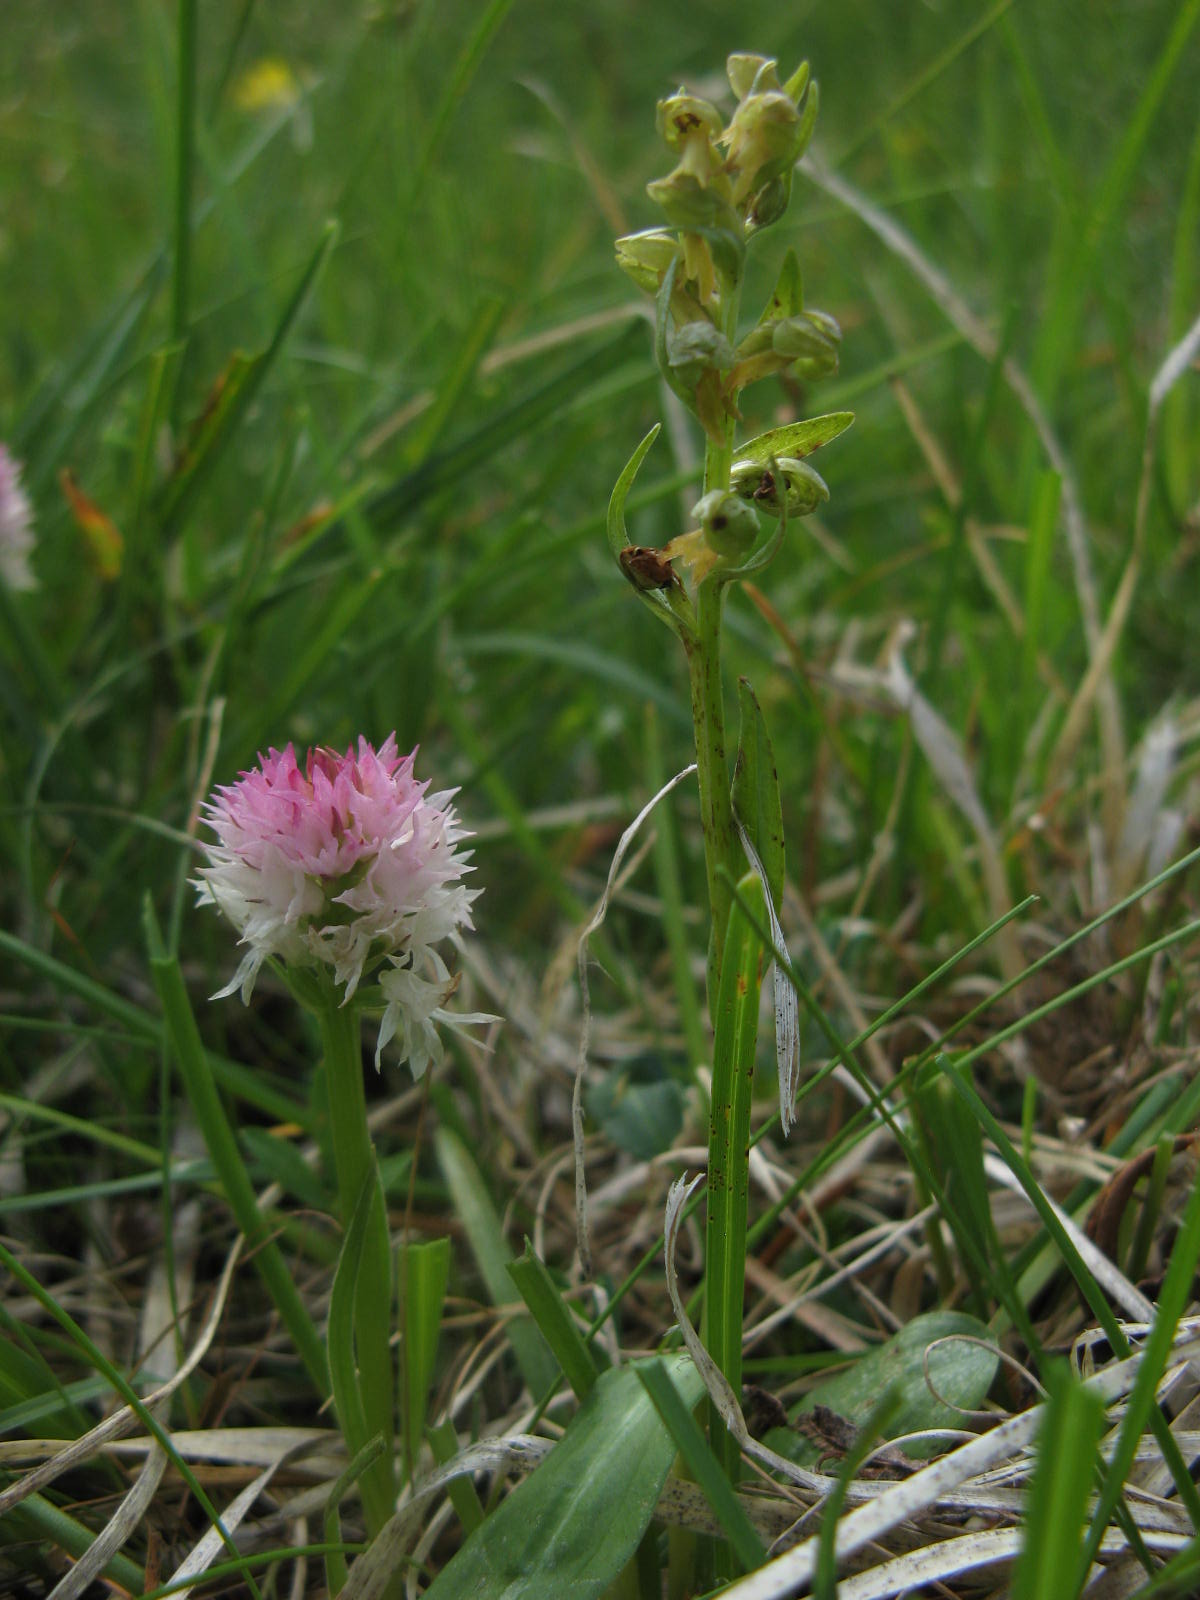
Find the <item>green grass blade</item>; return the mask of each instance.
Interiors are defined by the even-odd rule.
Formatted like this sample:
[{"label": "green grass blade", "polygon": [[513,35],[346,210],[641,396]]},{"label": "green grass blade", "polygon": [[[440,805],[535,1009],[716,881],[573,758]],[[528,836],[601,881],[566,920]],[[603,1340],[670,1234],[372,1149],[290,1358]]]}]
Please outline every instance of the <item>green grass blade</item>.
[{"label": "green grass blade", "polygon": [[1027,1499],[1023,1545],[1012,1580],[1012,1600],[1066,1600],[1079,1592],[1081,1544],[1105,1414],[1102,1398],[1079,1383],[1065,1362],[1057,1362],[1045,1373],[1049,1397],[1039,1435],[1036,1466]]},{"label": "green grass blade", "polygon": [[176,108],[175,190],[173,214],[172,281],[170,323],[172,340],[179,341],[186,336],[189,318],[192,209],[198,40],[197,0],[179,0],[178,9]]},{"label": "green grass blade", "polygon": [[429,1391],[436,1363],[451,1255],[451,1241],[446,1237],[402,1245],[399,1269],[404,1338],[402,1349],[403,1371],[402,1394],[405,1406],[405,1437],[408,1453],[408,1478],[413,1478],[424,1431]]},{"label": "green grass blade", "polygon": [[691,1477],[703,1491],[744,1571],[752,1571],[766,1562],[766,1550],[758,1533],[687,1406],[682,1401],[662,1361],[656,1360],[638,1364],[636,1371],[670,1433]]},{"label": "green grass blade", "polygon": [[328,1547],[325,1557],[326,1582],[331,1596],[337,1596],[347,1581],[348,1571],[341,1535],[340,1503],[355,1483],[365,1479],[385,1449],[382,1435],[376,1435],[355,1452],[350,1462],[334,1482],[328,1493],[323,1514],[324,1543]]},{"label": "green grass blade", "polygon": [[337,239],[338,225],[333,221],[326,223],[322,236],[277,324],[268,346],[252,357],[234,354],[210,401],[187,438],[178,465],[165,484],[156,510],[166,537],[178,533],[188,518],[198,495],[220,465],[242,421],[278,357],[290,331],[306,305]]},{"label": "green grass blade", "polygon": [[1173,1245],[1167,1271],[1158,1299],[1153,1328],[1142,1352],[1142,1359],[1128,1400],[1077,1570],[1077,1585],[1081,1586],[1108,1524],[1123,1495],[1126,1480],[1147,1424],[1153,1429],[1195,1527],[1200,1528],[1200,1499],[1156,1398],[1156,1390],[1165,1369],[1177,1325],[1189,1301],[1200,1255],[1200,1177],[1194,1179],[1182,1222]]},{"label": "green grass blade", "polygon": [[426,124],[426,137],[409,175],[409,205],[427,178],[434,156],[444,138],[456,109],[463,99],[484,58],[495,35],[512,6],[514,0],[491,0],[465,40],[453,66],[445,81],[436,107]]},{"label": "green grass blade", "polygon": [[203,1047],[177,959],[162,954],[161,938],[147,899],[146,918],[151,971],[162,1006],[169,1040],[182,1074],[189,1099],[228,1202],[252,1252],[256,1266],[308,1372],[322,1397],[329,1393],[329,1378],[325,1352],[312,1320],[279,1249],[271,1238],[223,1106]]},{"label": "green grass blade", "polygon": [[1033,374],[1044,401],[1052,404],[1070,353],[1077,339],[1085,298],[1092,287],[1109,233],[1137,175],[1151,129],[1160,110],[1170,81],[1184,60],[1188,42],[1200,16],[1200,0],[1184,0],[1173,13],[1172,26],[1152,68],[1119,143],[1101,177],[1090,212],[1077,232],[1074,251],[1065,261],[1059,281],[1053,285],[1033,363]]},{"label": "green grass blade", "polygon": [[596,1360],[583,1337],[575,1319],[543,1262],[527,1240],[523,1256],[508,1264],[507,1270],[546,1340],[574,1393],[581,1401],[590,1392],[598,1375]]},{"label": "green grass blade", "polygon": [[[87,1555],[95,1538],[95,1532],[79,1522],[41,1495],[34,1494],[0,1521],[4,1543],[36,1542],[44,1541],[77,1560]],[[143,1593],[145,1577],[144,1569],[124,1555],[119,1553],[112,1556],[100,1576],[110,1579],[132,1595]]]}]

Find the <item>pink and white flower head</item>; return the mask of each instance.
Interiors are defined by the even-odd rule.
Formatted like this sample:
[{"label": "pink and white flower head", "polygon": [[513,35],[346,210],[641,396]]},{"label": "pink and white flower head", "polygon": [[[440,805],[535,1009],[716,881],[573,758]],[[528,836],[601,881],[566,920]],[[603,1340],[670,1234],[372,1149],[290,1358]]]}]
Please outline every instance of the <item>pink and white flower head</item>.
[{"label": "pink and white flower head", "polygon": [[412,776],[416,752],[400,757],[393,733],[377,752],[364,737],[343,755],[326,748],[310,750],[301,769],[290,742],[282,752],[273,749],[233,785],[219,787],[203,809],[217,842],[205,845],[209,863],[195,879],[199,901],[217,906],[236,926],[247,949],[232,980],[214,999],[239,990],[247,1001],[262,963],[269,958],[330,973],[349,1001],[366,975],[376,973],[386,1002],[376,1055],[400,1031],[402,1054],[417,1077],[443,1054],[434,1021],[456,1026],[489,1018],[448,1014],[442,1007],[458,984],[433,946],[472,925],[470,907],[478,892],[462,886],[470,855],[455,848],[466,836],[450,803],[456,790],[433,794]]},{"label": "pink and white flower head", "polygon": [[4,444],[0,443],[0,575],[9,588],[15,590],[29,590],[36,587],[36,580],[28,562],[34,543],[32,507],[21,485],[20,468]]}]

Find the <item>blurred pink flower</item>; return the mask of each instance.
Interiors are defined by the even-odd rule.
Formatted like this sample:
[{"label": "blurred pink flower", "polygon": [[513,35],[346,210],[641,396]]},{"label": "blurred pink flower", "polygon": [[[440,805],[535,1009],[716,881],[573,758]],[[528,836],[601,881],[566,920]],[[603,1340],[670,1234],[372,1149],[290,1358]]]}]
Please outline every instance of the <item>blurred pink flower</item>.
[{"label": "blurred pink flower", "polygon": [[262,962],[271,956],[292,965],[327,969],[349,1001],[366,975],[377,971],[386,1003],[377,1053],[400,1031],[402,1054],[418,1077],[442,1052],[433,1021],[454,1025],[490,1019],[446,1013],[442,1006],[458,984],[433,946],[471,924],[470,905],[478,893],[462,886],[470,854],[454,848],[467,835],[449,803],[455,790],[433,794],[413,777],[415,754],[399,757],[393,733],[377,752],[365,738],[343,755],[326,748],[309,750],[302,770],[291,746],[270,753],[233,785],[220,787],[203,809],[217,842],[205,845],[209,863],[195,879],[199,901],[216,905],[236,926],[247,949],[231,982],[218,995],[238,990],[248,1000]]},{"label": "blurred pink flower", "polygon": [[0,575],[9,588],[15,590],[29,590],[36,587],[36,580],[30,567],[29,558],[34,542],[31,504],[21,485],[19,466],[4,444],[0,442]]}]

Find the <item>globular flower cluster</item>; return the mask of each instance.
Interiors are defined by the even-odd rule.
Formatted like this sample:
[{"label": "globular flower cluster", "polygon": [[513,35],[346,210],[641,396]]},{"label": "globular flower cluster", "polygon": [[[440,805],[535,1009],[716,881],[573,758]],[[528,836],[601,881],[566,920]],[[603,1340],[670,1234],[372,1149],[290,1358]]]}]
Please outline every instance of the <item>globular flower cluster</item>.
[{"label": "globular flower cluster", "polygon": [[247,949],[234,976],[220,996],[239,990],[247,1000],[263,962],[272,957],[290,966],[325,971],[350,1001],[366,977],[377,974],[385,1005],[376,1058],[395,1035],[416,1077],[443,1054],[434,1023],[454,1026],[491,1019],[451,1014],[442,1008],[457,984],[435,946],[471,923],[470,905],[478,893],[463,886],[470,854],[455,848],[466,836],[450,803],[455,791],[434,793],[414,777],[415,753],[399,756],[394,734],[376,751],[364,737],[343,754],[327,748],[310,749],[301,768],[292,745],[270,753],[233,785],[218,788],[204,808],[204,819],[217,838],[205,846],[209,863],[195,879],[199,901],[217,906],[237,928]]},{"label": "globular flower cluster", "polygon": [[28,590],[36,587],[36,580],[31,569],[29,559],[34,543],[32,506],[21,484],[20,468],[4,444],[0,443],[0,576],[9,588],[15,590]]}]

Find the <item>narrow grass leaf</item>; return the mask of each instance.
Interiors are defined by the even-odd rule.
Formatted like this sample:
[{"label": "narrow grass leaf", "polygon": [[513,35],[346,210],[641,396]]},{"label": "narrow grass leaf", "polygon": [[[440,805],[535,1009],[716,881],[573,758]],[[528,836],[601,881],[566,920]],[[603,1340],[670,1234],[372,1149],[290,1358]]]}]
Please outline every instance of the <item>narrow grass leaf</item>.
[{"label": "narrow grass leaf", "polygon": [[839,1468],[836,1484],[823,1507],[813,1582],[813,1600],[837,1600],[838,1587],[836,1576],[837,1557],[836,1540],[842,1510],[848,1489],[866,1458],[873,1443],[887,1428],[900,1404],[900,1396],[896,1388],[889,1388],[878,1398],[872,1398],[870,1413]]},{"label": "narrow grass leaf", "polygon": [[186,1090],[231,1209],[254,1254],[255,1264],[320,1395],[329,1394],[329,1379],[324,1348],[287,1264],[269,1234],[231,1127],[221,1102],[176,958],[166,956],[148,897],[145,906],[151,972],[163,1009],[167,1033],[185,1083]]},{"label": "narrow grass leaf", "polygon": [[[1034,1177],[999,1124],[961,1072],[962,1062],[947,1070],[949,1079],[971,1108],[1005,1165],[1009,1168],[1037,1210],[1053,1242],[1115,1352],[1122,1357],[1129,1355],[1128,1341],[1105,1296]],[[1186,1261],[1200,1259],[1200,1182],[1190,1197],[1185,1225],[1178,1233],[1171,1263],[1181,1262],[1173,1280],[1170,1269],[1160,1299],[1154,1333],[1144,1352],[1153,1372],[1153,1356],[1161,1359],[1172,1337],[1184,1301],[1171,1318],[1166,1309],[1179,1295]],[[1181,1496],[1197,1526],[1200,1526],[1200,1498],[1164,1416],[1152,1402],[1159,1369],[1144,1382],[1146,1393],[1139,1393],[1140,1404],[1135,1412],[1132,1401],[1126,1412],[1125,1428],[1133,1417],[1140,1419],[1135,1433],[1121,1436],[1124,1449],[1136,1449],[1136,1437],[1147,1419]],[[1105,1486],[1112,1495],[1112,1504],[1101,1519],[1098,1510],[1094,1530],[1102,1531],[1121,1493],[1123,1474],[1114,1475],[1112,1467]],[[1184,1288],[1191,1283],[1191,1266]],[[1167,1297],[1168,1282],[1172,1291],[1172,1300]]]},{"label": "narrow grass leaf", "polygon": [[1078,1592],[1081,1546],[1105,1413],[1101,1398],[1078,1383],[1065,1362],[1056,1362],[1046,1375],[1049,1398],[1038,1443],[1037,1460],[1027,1499],[1023,1543],[1012,1584],[1012,1600],[1064,1600]]},{"label": "narrow grass leaf", "polygon": [[[86,1526],[40,1495],[32,1495],[16,1510],[5,1515],[1,1525],[5,1544],[27,1543],[32,1544],[44,1543],[78,1561],[85,1559],[95,1540],[95,1530]],[[121,1585],[131,1596],[143,1593],[145,1579],[144,1568],[119,1552],[113,1552],[99,1575]]]},{"label": "narrow grass leaf", "polygon": [[356,1358],[355,1309],[358,1284],[372,1207],[379,1184],[377,1165],[373,1165],[365,1176],[340,1251],[331,1291],[327,1335],[330,1380],[335,1408],[340,1426],[352,1453],[359,1452],[370,1440],[373,1434],[366,1415]]},{"label": "narrow grass leaf", "polygon": [[493,296],[488,298],[469,326],[465,335],[450,361],[447,373],[433,401],[408,445],[406,455],[410,466],[415,467],[426,458],[440,440],[455,407],[470,383],[505,311],[506,303],[501,297]]},{"label": "narrow grass leaf", "polygon": [[690,1475],[700,1487],[744,1570],[752,1570],[766,1561],[766,1552],[758,1533],[698,1426],[689,1407],[685,1406],[661,1359],[638,1364],[636,1369],[660,1416],[669,1430]]},{"label": "narrow grass leaf", "polygon": [[235,353],[212,391],[203,413],[195,420],[173,472],[164,485],[156,511],[166,536],[180,532],[201,490],[218,469],[242,421],[280,353],[290,331],[303,310],[338,236],[337,223],[327,223],[321,238],[277,324],[268,346],[253,356]]},{"label": "narrow grass leaf", "polygon": [[410,1478],[414,1472],[424,1431],[429,1391],[436,1362],[451,1255],[451,1239],[444,1237],[402,1245],[399,1268],[404,1336],[402,1349],[406,1439]]},{"label": "narrow grass leaf", "polygon": [[325,1568],[327,1585],[331,1596],[339,1595],[348,1578],[348,1570],[342,1541],[340,1519],[340,1504],[348,1492],[374,1465],[383,1453],[384,1443],[382,1435],[376,1435],[355,1452],[351,1460],[329,1489],[323,1514],[323,1535],[328,1549],[325,1555]]},{"label": "narrow grass leaf", "polygon": [[[417,467],[369,498],[364,511],[371,526],[380,532],[388,532],[410,517],[420,504],[440,490],[459,485],[468,475],[476,472],[514,440],[528,437],[538,426],[585,398],[591,386],[627,360],[644,335],[640,325],[633,324],[565,369],[525,393],[505,402],[493,416],[445,450],[435,452]],[[325,531],[331,535],[343,527],[337,520]]]},{"label": "narrow grass leaf", "polygon": [[173,216],[171,319],[171,337],[178,341],[186,332],[189,316],[192,215],[192,190],[194,171],[195,122],[198,46],[197,35],[197,0],[179,0],[177,11],[178,23],[177,43],[175,184]]},{"label": "narrow grass leaf", "polygon": [[[445,1483],[446,1493],[453,1506],[465,1533],[470,1535],[485,1519],[484,1509],[469,1474],[452,1475]],[[434,1459],[439,1467],[445,1468],[458,1456],[460,1448],[456,1429],[448,1418],[429,1427],[428,1436]]]},{"label": "narrow grass leaf", "polygon": [[80,428],[108,390],[162,284],[167,268],[166,257],[160,254],[130,290],[121,294],[110,310],[80,344],[74,357],[52,372],[35,393],[11,429],[10,441],[13,451],[29,465],[28,490],[35,499],[44,493]]},{"label": "narrow grass leaf", "polygon": [[599,1373],[594,1355],[582,1335],[576,1320],[545,1265],[528,1240],[522,1257],[508,1264],[508,1272],[555,1356],[575,1395],[581,1400],[590,1392]]},{"label": "narrow grass leaf", "polygon": [[1159,1295],[1154,1321],[1120,1427],[1116,1445],[1112,1453],[1080,1561],[1077,1583],[1081,1583],[1100,1545],[1103,1533],[1121,1498],[1141,1438],[1148,1424],[1153,1431],[1195,1527],[1200,1527],[1200,1501],[1191,1477],[1156,1399],[1156,1389],[1167,1366],[1176,1329],[1190,1299],[1200,1254],[1200,1176],[1194,1177],[1182,1223],[1175,1238],[1167,1271]]}]

